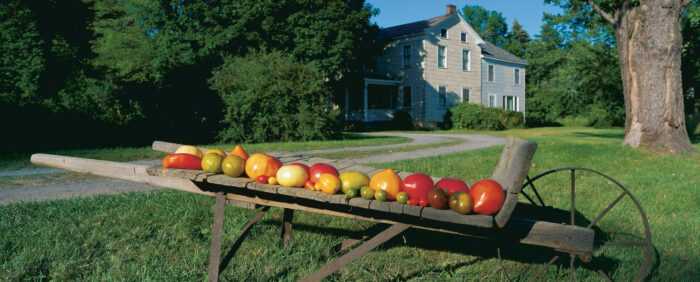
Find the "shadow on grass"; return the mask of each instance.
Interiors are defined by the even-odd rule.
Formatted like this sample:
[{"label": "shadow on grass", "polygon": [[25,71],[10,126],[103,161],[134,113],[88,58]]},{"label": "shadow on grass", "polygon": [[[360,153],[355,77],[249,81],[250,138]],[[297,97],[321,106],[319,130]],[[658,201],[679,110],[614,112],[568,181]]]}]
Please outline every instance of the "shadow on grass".
[{"label": "shadow on grass", "polygon": [[602,138],[619,139],[623,139],[624,137],[624,133],[599,133],[579,132],[575,132],[574,135],[582,137],[595,137]]}]

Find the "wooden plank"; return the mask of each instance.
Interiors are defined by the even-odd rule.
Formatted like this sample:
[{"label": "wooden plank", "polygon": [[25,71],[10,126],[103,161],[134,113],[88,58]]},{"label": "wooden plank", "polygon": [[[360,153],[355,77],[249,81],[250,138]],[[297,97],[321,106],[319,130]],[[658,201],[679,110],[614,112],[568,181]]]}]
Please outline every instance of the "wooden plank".
[{"label": "wooden plank", "polygon": [[582,227],[542,221],[537,221],[514,217],[507,227],[502,233],[520,237],[519,243],[548,247],[556,249],[577,252],[592,252],[593,248],[595,233],[593,229]]},{"label": "wooden plank", "polygon": [[405,205],[397,202],[388,202],[389,206],[389,212],[392,213],[397,214],[401,214],[403,213],[403,209]]},{"label": "wooden plank", "polygon": [[351,162],[345,161],[340,161],[333,164],[333,166],[341,173],[348,171],[351,171],[346,169],[355,165],[356,164]]},{"label": "wooden plank", "polygon": [[383,202],[375,200],[373,200],[370,202],[369,209],[384,212],[389,212],[390,210],[390,203],[388,202]]},{"label": "wooden plank", "polygon": [[371,201],[360,197],[356,197],[349,200],[348,203],[351,206],[359,207],[361,208],[368,209]]},{"label": "wooden plank", "polygon": [[504,227],[507,223],[513,212],[518,201],[518,195],[524,183],[531,165],[533,157],[537,148],[537,144],[532,142],[527,142],[526,140],[509,137],[505,146],[502,152],[498,163],[491,178],[496,181],[508,192],[503,206],[494,218],[498,227]]},{"label": "wooden plank", "polygon": [[[175,152],[179,147],[183,145],[184,144],[173,143],[162,141],[154,141],[152,145],[152,149],[156,151],[159,151],[171,154]],[[202,147],[198,147],[202,153],[205,153],[210,149]]]},{"label": "wooden plank", "polygon": [[246,177],[231,177],[224,175],[218,174],[220,175],[216,175],[210,176],[206,179],[206,183],[208,183],[226,186],[241,188],[245,188],[248,183],[255,182],[251,179]]},{"label": "wooden plank", "polygon": [[366,174],[371,171],[376,170],[376,168],[362,165],[356,164],[355,164],[351,166],[343,169],[343,171],[356,171],[361,172]]},{"label": "wooden plank", "polygon": [[370,171],[367,173],[366,173],[370,178],[375,174],[383,170],[384,170],[386,169],[376,168],[374,170]]},{"label": "wooden plank", "polygon": [[217,174],[204,172],[203,170],[192,170],[172,168],[152,167],[147,169],[148,174],[154,176],[166,176],[183,178],[196,181],[205,181],[207,177],[212,176]]},{"label": "wooden plank", "polygon": [[267,193],[276,194],[278,189],[281,186],[277,185],[263,184],[256,181],[248,182],[246,186],[247,189],[263,192]]},{"label": "wooden plank", "polygon": [[460,214],[448,209],[446,210],[438,210],[431,207],[424,207],[421,213],[421,218],[445,222],[475,226],[486,228],[490,228],[493,227],[493,219],[491,216],[479,215],[464,215]]},{"label": "wooden plank", "polygon": [[420,217],[423,209],[423,207],[419,206],[408,205],[404,205],[402,212],[402,214],[407,215],[418,217]]},{"label": "wooden plank", "polygon": [[242,201],[230,199],[227,199],[226,201],[226,205],[234,207],[249,209],[255,209],[259,206],[253,203]]},{"label": "wooden plank", "polygon": [[287,164],[291,163],[296,162],[299,160],[302,160],[307,158],[309,157],[306,157],[298,155],[293,155],[295,156],[291,156],[279,158],[279,159],[283,164]]},{"label": "wooden plank", "polygon": [[400,177],[401,177],[402,180],[409,176],[410,175],[414,174],[415,173],[403,171],[396,174]]},{"label": "wooden plank", "polygon": [[280,187],[276,190],[278,194],[290,196],[300,198],[309,199],[313,199],[314,196],[316,192],[304,188],[290,187]]}]

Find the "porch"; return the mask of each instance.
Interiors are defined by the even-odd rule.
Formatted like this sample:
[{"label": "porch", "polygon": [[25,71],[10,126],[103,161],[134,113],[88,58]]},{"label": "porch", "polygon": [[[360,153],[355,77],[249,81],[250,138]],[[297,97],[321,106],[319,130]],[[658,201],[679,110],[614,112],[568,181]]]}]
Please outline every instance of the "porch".
[{"label": "porch", "polygon": [[345,88],[345,120],[350,121],[362,121],[366,122],[381,121],[388,121],[392,119],[395,111],[402,108],[402,100],[398,93],[398,87],[400,82],[397,80],[393,80],[369,78],[364,78],[362,86],[352,90],[348,87]]}]

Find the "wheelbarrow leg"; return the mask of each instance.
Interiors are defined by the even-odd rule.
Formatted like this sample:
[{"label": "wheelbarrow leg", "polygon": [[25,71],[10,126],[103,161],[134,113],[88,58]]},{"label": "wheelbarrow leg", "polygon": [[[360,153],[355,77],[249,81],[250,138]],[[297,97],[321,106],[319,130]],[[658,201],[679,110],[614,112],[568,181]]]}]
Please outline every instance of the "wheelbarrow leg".
[{"label": "wheelbarrow leg", "polygon": [[411,225],[398,223],[389,227],[358,247],[350,251],[346,254],[299,281],[319,281],[324,278],[335,272],[344,266],[350,263],[355,259],[365,254],[385,242],[398,235],[402,232],[410,227]]},{"label": "wheelbarrow leg", "polygon": [[294,212],[294,210],[285,208],[283,212],[283,219],[281,235],[281,243],[282,247],[286,247],[288,245],[291,234],[292,224]]},{"label": "wheelbarrow leg", "polygon": [[210,254],[208,281],[219,281],[219,266],[221,255],[221,247],[223,223],[226,200],[226,192],[217,192],[214,213],[214,219],[212,229],[212,240]]}]

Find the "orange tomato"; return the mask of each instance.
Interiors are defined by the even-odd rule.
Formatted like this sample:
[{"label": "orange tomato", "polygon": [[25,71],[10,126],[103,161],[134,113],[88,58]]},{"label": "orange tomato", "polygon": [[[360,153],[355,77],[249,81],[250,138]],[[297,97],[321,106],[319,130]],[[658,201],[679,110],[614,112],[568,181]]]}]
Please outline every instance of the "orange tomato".
[{"label": "orange tomato", "polygon": [[401,178],[391,169],[387,169],[379,172],[372,176],[370,180],[369,187],[375,191],[380,190],[384,190],[387,194],[387,199],[392,201],[396,199],[397,194],[403,190],[403,184]]},{"label": "orange tomato", "polygon": [[282,167],[282,163],[277,159],[271,156],[261,153],[256,153],[249,157],[245,164],[245,169],[246,173],[250,178],[255,179],[262,175],[269,177],[275,176],[279,168]]},{"label": "orange tomato", "polygon": [[239,156],[244,162],[248,160],[249,156],[246,152],[240,145],[236,145],[235,148],[228,154],[231,154]]},{"label": "orange tomato", "polygon": [[330,194],[336,194],[340,189],[340,181],[338,177],[333,174],[325,173],[321,175],[317,184],[320,186],[320,190],[325,193]]},{"label": "orange tomato", "polygon": [[228,155],[225,152],[219,149],[210,149],[205,152],[205,155],[213,153],[218,154],[225,158]]}]

